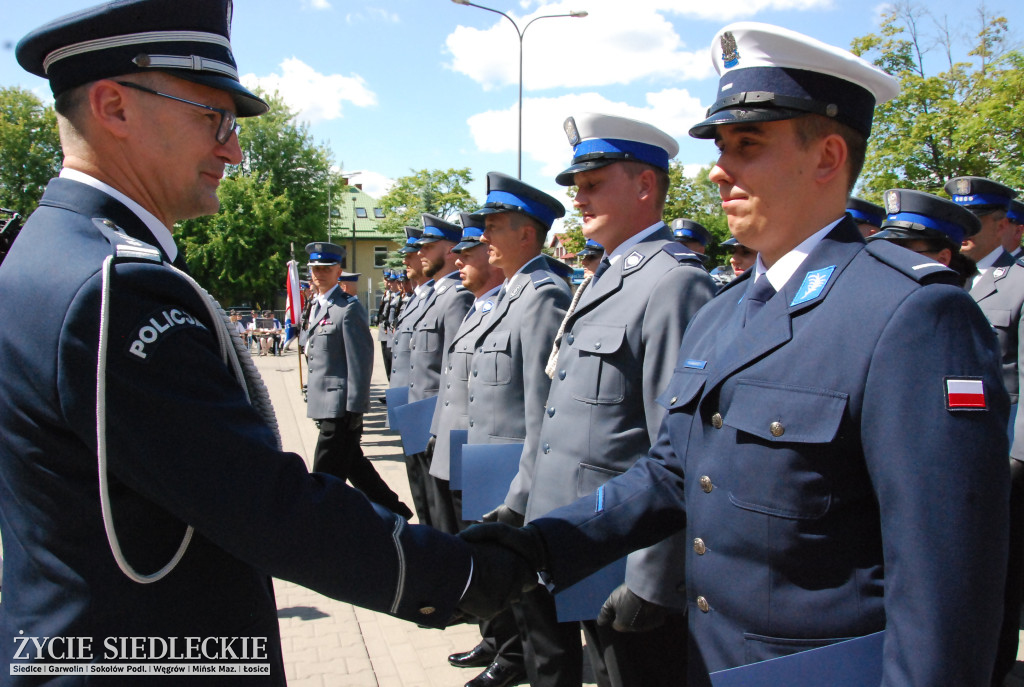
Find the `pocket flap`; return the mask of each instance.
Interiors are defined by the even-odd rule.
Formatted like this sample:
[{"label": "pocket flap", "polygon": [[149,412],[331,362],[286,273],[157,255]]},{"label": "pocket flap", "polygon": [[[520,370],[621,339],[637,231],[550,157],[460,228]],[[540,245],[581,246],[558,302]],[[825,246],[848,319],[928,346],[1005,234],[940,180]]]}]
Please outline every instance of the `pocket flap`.
[{"label": "pocket flap", "polygon": [[663,392],[656,400],[659,405],[670,410],[685,406],[695,399],[700,394],[707,379],[707,374],[702,370],[687,368],[676,368],[671,379]]},{"label": "pocket flap", "polygon": [[507,351],[509,347],[511,332],[510,330],[503,330],[505,331],[493,332],[486,336],[482,342],[481,347],[483,352],[498,351]]},{"label": "pocket flap", "polygon": [[768,441],[806,443],[827,443],[835,437],[844,414],[848,398],[847,394],[830,390],[765,383],[754,381],[746,381],[738,383],[724,420],[725,424]]},{"label": "pocket flap", "polygon": [[1012,320],[1012,315],[1010,310],[994,309],[989,310],[985,310],[984,313],[992,326],[1000,328],[1009,328]]},{"label": "pocket flap", "polygon": [[580,328],[578,332],[573,331],[574,344],[579,350],[596,355],[610,354],[618,350],[622,345],[625,338],[625,325],[587,324]]}]

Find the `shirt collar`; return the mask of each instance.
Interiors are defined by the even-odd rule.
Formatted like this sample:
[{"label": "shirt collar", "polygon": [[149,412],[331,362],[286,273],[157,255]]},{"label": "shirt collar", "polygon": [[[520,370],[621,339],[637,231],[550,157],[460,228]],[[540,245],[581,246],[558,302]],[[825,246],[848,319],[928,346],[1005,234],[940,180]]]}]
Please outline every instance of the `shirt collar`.
[{"label": "shirt collar", "polygon": [[415,287],[414,292],[419,297],[424,297],[424,295],[429,293],[433,288],[435,281],[432,279],[424,283],[419,286]]},{"label": "shirt collar", "polygon": [[977,269],[983,274],[985,269],[986,270],[991,267],[1004,250],[1001,245],[977,262]]},{"label": "shirt collar", "polygon": [[841,217],[812,235],[782,257],[770,268],[766,268],[759,253],[756,260],[754,277],[750,283],[754,284],[762,275],[766,275],[776,292],[780,291],[812,251],[824,238],[842,219]]},{"label": "shirt collar", "polygon": [[334,286],[325,293],[319,294],[317,295],[317,299],[321,306],[324,307],[328,305],[330,296],[332,295],[334,291],[340,288],[336,283]]},{"label": "shirt collar", "polygon": [[60,178],[68,179],[82,183],[103,192],[117,200],[130,209],[148,228],[171,263],[177,258],[178,251],[172,235],[165,225],[152,214],[135,201],[116,189],[84,172],[64,167],[59,174]]},{"label": "shirt collar", "polygon": [[660,221],[635,234],[619,245],[608,256],[609,263],[613,265],[630,249],[665,225]]}]

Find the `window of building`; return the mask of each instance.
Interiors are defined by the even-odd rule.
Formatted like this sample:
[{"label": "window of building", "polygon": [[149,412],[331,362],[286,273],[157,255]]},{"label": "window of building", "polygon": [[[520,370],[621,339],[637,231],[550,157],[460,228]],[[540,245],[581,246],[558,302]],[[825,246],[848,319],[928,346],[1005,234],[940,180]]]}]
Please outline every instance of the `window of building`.
[{"label": "window of building", "polygon": [[382,208],[376,207],[378,208],[374,208],[374,217],[378,219],[383,219],[385,218],[385,214]]},{"label": "window of building", "polygon": [[366,219],[368,215],[366,208],[361,207],[357,207],[355,210],[356,216],[357,218]]},{"label": "window of building", "polygon": [[374,268],[385,268],[388,252],[388,248],[385,246],[374,246]]}]

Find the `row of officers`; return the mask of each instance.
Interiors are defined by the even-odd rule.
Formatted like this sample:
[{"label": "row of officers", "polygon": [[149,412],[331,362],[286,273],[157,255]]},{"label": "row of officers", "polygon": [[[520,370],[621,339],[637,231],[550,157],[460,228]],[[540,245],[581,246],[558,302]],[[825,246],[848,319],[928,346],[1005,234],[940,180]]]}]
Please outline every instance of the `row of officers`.
[{"label": "row of officers", "polygon": [[[573,293],[565,265],[541,253],[546,234],[563,211],[560,201],[498,171],[488,174],[488,201],[475,213],[463,213],[461,227],[424,213],[422,227],[406,227],[405,273],[389,275],[394,286],[378,312],[379,337],[392,388],[407,387],[410,402],[438,396],[427,451],[405,457],[418,521],[455,534],[471,525],[462,518],[462,491],[450,489],[451,430],[465,430],[468,444],[521,443],[520,467],[503,500],[482,519],[519,527],[591,493],[644,457],[656,443],[667,410],[680,401],[679,366],[706,366],[705,360],[676,360],[684,332],[699,308],[757,264],[758,255],[733,238],[729,273],[717,280],[706,272],[702,255],[710,236],[704,227],[686,218],[663,223],[668,161],[677,151],[673,139],[651,125],[619,117],[586,113],[565,122],[577,156],[557,182],[579,188],[574,203],[583,217],[587,244],[579,254],[585,277]],[[601,685],[671,685],[686,668],[686,556],[706,554],[704,539],[677,535],[629,555],[624,582],[582,626],[585,646],[577,622],[559,622],[552,594],[543,586],[526,593],[510,610],[480,622],[481,642],[448,658],[453,665],[484,669],[466,686],[580,685],[584,649]],[[955,282],[969,291],[1000,339],[1002,380],[1011,402],[1010,442],[1019,387],[1018,334],[1024,302],[1024,261],[1017,262],[1024,219],[1015,191],[990,179],[960,176],[945,186],[952,199],[898,188],[885,192],[884,208],[852,197],[841,225],[852,227],[848,241],[901,245],[919,273],[952,268]],[[709,418],[712,429],[728,423],[774,440],[807,441],[839,420],[835,404],[802,405],[794,418],[784,412],[791,399],[753,388],[745,418],[715,413]],[[1004,627],[993,684],[998,684],[1015,661],[1021,584],[1019,514],[1015,516]],[[807,275],[791,305],[818,300],[828,283],[833,266]],[[943,392],[948,413],[960,410],[962,388],[974,392],[972,380],[950,380]],[[1018,486],[1024,450],[1013,444],[1014,507],[1020,509]],[[621,155],[625,140],[632,154]]]}]

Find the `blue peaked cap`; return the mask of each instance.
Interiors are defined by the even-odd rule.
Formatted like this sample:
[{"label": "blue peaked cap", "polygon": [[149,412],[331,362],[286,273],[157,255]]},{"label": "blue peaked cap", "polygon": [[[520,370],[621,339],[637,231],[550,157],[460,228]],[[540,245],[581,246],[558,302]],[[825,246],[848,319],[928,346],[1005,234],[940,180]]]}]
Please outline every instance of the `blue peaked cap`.
[{"label": "blue peaked cap", "polygon": [[958,250],[963,239],[977,233],[982,226],[978,217],[964,207],[944,198],[920,191],[903,189],[889,189],[884,194],[886,217],[881,226],[881,230],[865,240],[930,239],[943,241]]},{"label": "blue peaked cap", "polygon": [[555,219],[565,216],[565,209],[561,201],[511,176],[498,172],[489,172],[487,176],[488,188],[487,198],[484,206],[473,214],[474,218],[480,221],[488,214],[508,212],[519,212],[535,219],[545,227],[550,229]]}]

